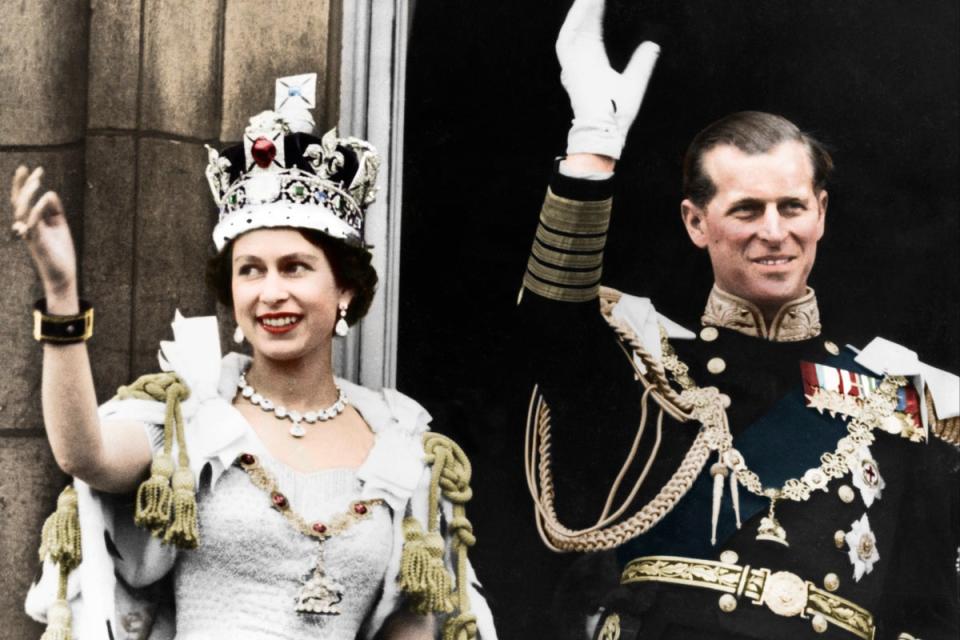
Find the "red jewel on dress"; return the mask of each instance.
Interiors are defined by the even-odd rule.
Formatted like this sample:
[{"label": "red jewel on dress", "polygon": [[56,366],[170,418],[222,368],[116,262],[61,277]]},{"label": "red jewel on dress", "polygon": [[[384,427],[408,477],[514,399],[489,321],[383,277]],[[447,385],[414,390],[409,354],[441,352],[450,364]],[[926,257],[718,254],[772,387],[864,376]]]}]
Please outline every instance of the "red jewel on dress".
[{"label": "red jewel on dress", "polygon": [[313,531],[319,534],[325,533],[327,529],[326,525],[320,522],[315,522],[312,526]]},{"label": "red jewel on dress", "polygon": [[276,147],[272,141],[265,137],[259,137],[254,142],[251,148],[251,154],[256,164],[261,168],[266,168],[270,166],[276,155]]},{"label": "red jewel on dress", "polygon": [[359,515],[363,515],[367,513],[367,506],[361,503],[358,503],[353,506],[355,512]]},{"label": "red jewel on dress", "polygon": [[277,507],[282,509],[287,507],[288,502],[284,495],[279,493],[273,493],[272,498],[273,504]]},{"label": "red jewel on dress", "polygon": [[245,453],[240,455],[240,462],[245,465],[251,465],[255,463],[255,457],[251,454]]}]

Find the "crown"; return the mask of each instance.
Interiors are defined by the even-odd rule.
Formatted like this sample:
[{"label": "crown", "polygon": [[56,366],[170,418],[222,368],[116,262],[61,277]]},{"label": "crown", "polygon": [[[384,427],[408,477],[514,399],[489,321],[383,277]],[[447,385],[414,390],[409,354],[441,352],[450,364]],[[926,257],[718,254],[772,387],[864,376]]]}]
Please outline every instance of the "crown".
[{"label": "crown", "polygon": [[316,73],[277,79],[275,109],[252,116],[244,134],[243,143],[219,152],[207,145],[208,163],[205,173],[215,202],[219,208],[219,217],[213,236],[218,251],[239,234],[258,228],[289,227],[314,229],[353,245],[364,246],[362,237],[365,210],[376,198],[376,181],[380,163],[376,149],[366,141],[353,137],[339,138],[334,128],[320,138],[312,135],[314,123],[309,111],[315,106]]}]

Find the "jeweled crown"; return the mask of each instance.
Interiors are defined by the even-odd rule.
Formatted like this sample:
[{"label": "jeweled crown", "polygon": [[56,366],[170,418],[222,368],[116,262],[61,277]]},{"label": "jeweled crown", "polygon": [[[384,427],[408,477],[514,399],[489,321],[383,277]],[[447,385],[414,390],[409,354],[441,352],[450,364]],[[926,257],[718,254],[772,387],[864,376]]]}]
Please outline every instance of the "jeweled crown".
[{"label": "jeweled crown", "polygon": [[265,111],[251,118],[244,134],[243,144],[218,152],[207,145],[209,159],[206,174],[214,200],[219,208],[219,219],[212,235],[218,251],[239,234],[258,228],[287,227],[315,229],[354,245],[364,245],[362,237],[365,208],[375,200],[379,157],[374,147],[365,141],[354,137],[339,138],[334,128],[320,138],[312,135],[314,123],[309,111],[315,107],[316,74],[305,74],[277,79],[275,111]]}]

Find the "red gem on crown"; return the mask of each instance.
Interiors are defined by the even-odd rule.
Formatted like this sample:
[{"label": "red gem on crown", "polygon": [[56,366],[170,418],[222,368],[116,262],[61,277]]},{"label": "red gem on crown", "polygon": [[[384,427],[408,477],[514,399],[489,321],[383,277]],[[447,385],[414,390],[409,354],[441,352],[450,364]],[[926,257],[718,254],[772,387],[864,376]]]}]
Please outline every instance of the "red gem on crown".
[{"label": "red gem on crown", "polygon": [[245,453],[240,455],[240,462],[244,465],[248,466],[254,464],[256,460],[253,454]]},{"label": "red gem on crown", "polygon": [[261,168],[266,168],[270,166],[276,156],[277,151],[273,142],[267,138],[261,136],[254,141],[251,150],[251,154],[256,164]]},{"label": "red gem on crown", "polygon": [[360,503],[356,503],[353,507],[354,511],[359,515],[363,515],[367,513],[368,510],[365,504]]},{"label": "red gem on crown", "polygon": [[312,530],[317,533],[322,534],[327,531],[327,526],[320,522],[315,522],[312,526]]}]

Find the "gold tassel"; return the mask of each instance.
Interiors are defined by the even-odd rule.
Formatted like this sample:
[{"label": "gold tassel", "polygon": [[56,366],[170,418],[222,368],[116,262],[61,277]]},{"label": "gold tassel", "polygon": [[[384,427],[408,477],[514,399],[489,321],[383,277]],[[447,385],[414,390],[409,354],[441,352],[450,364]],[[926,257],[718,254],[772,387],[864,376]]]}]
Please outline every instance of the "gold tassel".
[{"label": "gold tassel", "polygon": [[79,565],[82,558],[77,494],[74,488],[68,484],[63,490],[58,498],[56,511],[48,517],[43,525],[39,553],[41,562],[48,557],[53,562],[67,568],[68,571]]},{"label": "gold tassel", "polygon": [[741,519],[739,499],[738,488],[738,482],[735,471],[730,473],[730,490],[736,521],[736,528],[741,530]]},{"label": "gold tassel", "polygon": [[173,495],[172,520],[164,536],[164,542],[173,544],[182,549],[195,549],[198,545],[199,539],[194,475],[188,467],[180,467],[173,473]]},{"label": "gold tassel", "polygon": [[719,515],[723,490],[723,481],[728,472],[727,467],[721,462],[716,462],[711,467],[710,472],[714,479],[712,507],[711,530],[711,544],[716,545],[717,540],[716,538]]},{"label": "gold tassel", "polygon": [[39,640],[72,640],[72,634],[71,630],[72,622],[72,617],[69,603],[64,599],[59,599],[54,601],[47,611],[47,627]]},{"label": "gold tassel", "polygon": [[412,610],[417,614],[439,613],[448,613],[453,610],[452,595],[452,579],[443,562],[444,542],[442,536],[437,532],[424,533],[421,525],[414,517],[408,517],[403,521],[404,543],[399,579],[399,588],[410,597]]},{"label": "gold tassel", "polygon": [[474,640],[477,636],[476,616],[468,611],[448,618],[444,625],[443,640]]},{"label": "gold tassel", "polygon": [[[189,397],[189,390],[173,372],[141,376],[131,385],[119,388],[117,397],[121,399],[132,398],[165,402],[163,451],[155,455],[151,467],[151,476],[138,487],[134,519],[137,526],[145,527],[165,543],[174,543],[178,548],[193,549],[198,545],[197,513],[194,478],[189,466],[181,407],[181,402]],[[178,448],[178,465],[174,464],[172,453],[174,438]]]},{"label": "gold tassel", "polygon": [[170,522],[174,491],[171,487],[171,479],[174,475],[174,465],[172,457],[166,453],[160,453],[155,456],[151,465],[151,477],[139,485],[137,493],[134,519],[137,526],[149,529],[152,534],[159,537]]},{"label": "gold tassel", "polygon": [[40,640],[71,640],[71,612],[67,597],[67,580],[70,572],[80,564],[82,556],[77,494],[74,488],[68,484],[58,498],[56,511],[48,517],[43,526],[39,553],[41,562],[48,558],[59,566],[59,580],[57,598],[47,611],[47,627]]},{"label": "gold tassel", "polygon": [[67,600],[67,586],[68,578],[71,568],[64,564],[60,564],[57,598],[47,610],[47,626],[40,640],[72,640],[72,615],[70,606]]}]

